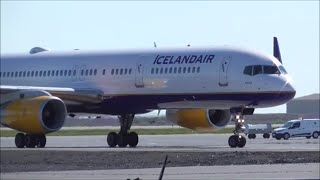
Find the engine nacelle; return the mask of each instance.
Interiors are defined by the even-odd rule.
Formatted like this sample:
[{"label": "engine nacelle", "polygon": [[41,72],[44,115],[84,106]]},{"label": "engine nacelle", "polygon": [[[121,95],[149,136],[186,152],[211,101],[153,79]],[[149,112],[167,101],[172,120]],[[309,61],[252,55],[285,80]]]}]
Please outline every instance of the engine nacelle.
[{"label": "engine nacelle", "polygon": [[52,96],[40,96],[36,97],[16,100],[6,105],[1,111],[1,123],[6,126],[19,131],[31,134],[44,134],[56,131],[60,129],[63,125],[65,121],[67,112],[64,102],[60,99],[56,97]]},{"label": "engine nacelle", "polygon": [[196,109],[183,109],[179,110],[168,110],[166,111],[166,115],[167,119],[176,124],[183,127],[196,130],[199,131],[211,131],[218,130],[224,127],[229,123],[231,119],[231,115],[230,110],[216,110]]}]

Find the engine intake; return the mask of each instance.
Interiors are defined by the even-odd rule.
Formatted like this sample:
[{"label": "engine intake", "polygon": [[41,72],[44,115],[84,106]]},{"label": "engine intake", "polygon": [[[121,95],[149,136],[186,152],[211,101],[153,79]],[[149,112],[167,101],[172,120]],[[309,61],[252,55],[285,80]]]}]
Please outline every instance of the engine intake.
[{"label": "engine intake", "polygon": [[67,111],[64,102],[60,99],[56,97],[52,96],[38,96],[38,97],[16,100],[6,106],[2,112],[1,123],[13,129],[23,132],[31,134],[44,134],[56,131],[60,129],[64,124],[66,117]]}]

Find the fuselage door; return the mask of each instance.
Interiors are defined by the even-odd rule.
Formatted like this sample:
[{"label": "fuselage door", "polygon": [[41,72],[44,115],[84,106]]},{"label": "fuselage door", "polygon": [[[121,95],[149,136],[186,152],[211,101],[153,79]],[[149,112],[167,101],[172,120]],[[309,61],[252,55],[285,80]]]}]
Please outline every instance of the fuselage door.
[{"label": "fuselage door", "polygon": [[220,64],[219,73],[219,86],[228,86],[228,68],[232,58],[230,57],[232,56],[227,56],[223,58]]},{"label": "fuselage door", "polygon": [[144,81],[143,77],[144,69],[143,61],[144,57],[140,57],[137,62],[136,64],[135,77],[135,86],[138,88],[143,88],[144,86]]}]

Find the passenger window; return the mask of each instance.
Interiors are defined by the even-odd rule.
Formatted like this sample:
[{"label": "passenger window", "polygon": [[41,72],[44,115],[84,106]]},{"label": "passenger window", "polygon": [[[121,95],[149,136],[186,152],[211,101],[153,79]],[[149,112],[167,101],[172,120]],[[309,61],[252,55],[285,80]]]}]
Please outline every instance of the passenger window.
[{"label": "passenger window", "polygon": [[31,76],[30,75],[30,71],[27,71],[27,77]]},{"label": "passenger window", "polygon": [[154,68],[151,69],[151,74],[154,74]]},{"label": "passenger window", "polygon": [[297,123],[294,123],[292,128],[295,129],[295,128],[299,128],[300,126],[300,122],[295,122]]},{"label": "passenger window", "polygon": [[43,75],[45,78],[46,74],[46,71],[43,71]]},{"label": "passenger window", "polygon": [[64,76],[67,76],[68,72],[68,70],[64,70]]},{"label": "passenger window", "polygon": [[114,75],[114,69],[111,70],[111,75]]},{"label": "passenger window", "polygon": [[38,75],[38,71],[35,71],[35,77],[39,76]]},{"label": "passenger window", "polygon": [[70,70],[68,70],[68,76],[71,76],[72,71]]},{"label": "passenger window", "polygon": [[127,67],[124,71],[125,76],[128,72],[128,71]]},{"label": "passenger window", "polygon": [[250,75],[251,77],[252,73],[252,66],[246,66],[243,72],[243,74]]},{"label": "passenger window", "polygon": [[42,71],[39,72],[39,77],[43,76],[42,75]]},{"label": "passenger window", "polygon": [[182,69],[180,66],[178,69],[178,73],[180,74]]},{"label": "passenger window", "polygon": [[200,73],[200,67],[197,67],[197,73]]},{"label": "passenger window", "polygon": [[73,76],[76,76],[76,70],[73,70]]},{"label": "passenger window", "polygon": [[186,73],[186,67],[183,68],[183,73]]},{"label": "passenger window", "polygon": [[192,73],[195,73],[196,69],[196,67],[192,67]]},{"label": "passenger window", "polygon": [[27,76],[26,75],[26,71],[23,72],[23,77]]},{"label": "passenger window", "polygon": [[49,70],[47,74],[48,78],[50,75],[51,71]]},{"label": "passenger window", "polygon": [[89,75],[92,76],[93,72],[92,68],[91,70],[90,68]]},{"label": "passenger window", "polygon": [[172,67],[170,67],[169,70],[169,74],[173,73],[172,72]]},{"label": "passenger window", "polygon": [[156,74],[158,74],[159,70],[160,69],[156,68]]},{"label": "passenger window", "polygon": [[177,71],[177,67],[174,68],[174,72],[176,75]]},{"label": "passenger window", "polygon": [[114,74],[118,75],[119,69],[116,69],[116,73]]},{"label": "passenger window", "polygon": [[191,67],[188,67],[188,73],[191,73]]},{"label": "passenger window", "polygon": [[124,74],[123,73],[123,69],[121,67],[120,71],[120,75]]},{"label": "passenger window", "polygon": [[168,72],[168,68],[165,68],[165,74],[169,73]]},{"label": "passenger window", "polygon": [[35,76],[34,75],[34,71],[31,72],[31,77]]},{"label": "passenger window", "polygon": [[102,75],[105,75],[106,71],[107,70],[103,69]]},{"label": "passenger window", "polygon": [[130,75],[132,73],[132,69],[130,67],[129,72]]},{"label": "passenger window", "polygon": [[263,73],[262,70],[262,66],[260,65],[257,65],[253,66],[253,75],[262,74]]},{"label": "passenger window", "polygon": [[54,76],[54,70],[51,71],[51,76]]},{"label": "passenger window", "polygon": [[56,70],[56,76],[59,76],[59,70]]},{"label": "passenger window", "polygon": [[63,76],[63,70],[60,70],[60,76]]},{"label": "passenger window", "polygon": [[94,70],[94,74],[96,77],[97,73],[97,69]]},{"label": "passenger window", "polygon": [[81,76],[85,75],[84,74],[84,70],[81,70]]},{"label": "passenger window", "polygon": [[88,76],[89,72],[88,68],[87,70],[86,68],[85,75]]}]

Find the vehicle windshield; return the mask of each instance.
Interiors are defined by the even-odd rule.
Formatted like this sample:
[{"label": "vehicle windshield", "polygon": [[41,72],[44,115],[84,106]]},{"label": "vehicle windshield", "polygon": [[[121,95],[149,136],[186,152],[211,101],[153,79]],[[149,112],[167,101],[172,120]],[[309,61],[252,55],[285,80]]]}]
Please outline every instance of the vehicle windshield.
[{"label": "vehicle windshield", "polygon": [[294,123],[292,122],[288,122],[281,127],[283,128],[287,128],[292,127],[290,126]]}]

